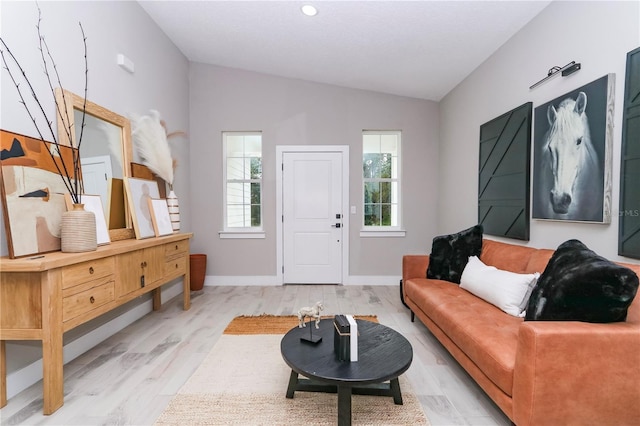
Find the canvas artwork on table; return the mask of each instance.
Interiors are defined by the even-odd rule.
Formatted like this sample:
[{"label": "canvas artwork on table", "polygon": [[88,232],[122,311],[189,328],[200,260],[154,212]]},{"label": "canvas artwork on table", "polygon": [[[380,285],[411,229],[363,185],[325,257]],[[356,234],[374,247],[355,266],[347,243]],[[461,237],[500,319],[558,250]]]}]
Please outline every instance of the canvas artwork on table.
[{"label": "canvas artwork on table", "polygon": [[173,234],[173,228],[172,226],[166,199],[157,199],[149,198],[148,202],[152,218],[152,223],[156,237]]},{"label": "canvas artwork on table", "polygon": [[[3,213],[10,259],[14,258],[52,251],[61,250],[60,232],[62,213],[66,211],[64,194],[68,192],[56,166],[62,167],[54,144],[0,129],[0,167]],[[60,146],[60,154],[65,164],[73,165],[73,147]],[[66,169],[72,179],[76,178],[71,166]],[[55,163],[47,150],[54,151]]]},{"label": "canvas artwork on table", "polygon": [[603,77],[542,105],[535,109],[534,142],[533,219],[561,220],[600,223],[611,223],[612,153],[614,96],[615,74],[610,74]]},{"label": "canvas artwork on table", "polygon": [[[82,194],[81,200],[85,211],[93,212],[95,216],[96,228],[96,237],[97,245],[109,244],[111,241],[107,226],[104,210],[103,210],[101,197],[97,195]],[[73,206],[73,202],[70,194],[65,194],[65,200],[67,211],[71,210]]]},{"label": "canvas artwork on table", "polygon": [[126,178],[125,183],[125,187],[129,208],[133,219],[136,238],[141,239],[147,238],[155,236],[151,213],[148,202],[148,198],[159,198],[159,190],[157,182],[153,180],[134,178]]}]

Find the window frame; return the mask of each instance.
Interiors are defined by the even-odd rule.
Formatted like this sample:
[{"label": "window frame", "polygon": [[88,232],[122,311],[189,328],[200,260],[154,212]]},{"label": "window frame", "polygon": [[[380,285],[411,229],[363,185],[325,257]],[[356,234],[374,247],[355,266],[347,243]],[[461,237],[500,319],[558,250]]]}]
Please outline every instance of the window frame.
[{"label": "window frame", "polygon": [[[360,237],[404,237],[407,232],[403,229],[402,212],[402,130],[362,130],[360,170],[360,175],[362,180],[361,189],[361,208],[362,212],[360,216],[361,224]],[[395,178],[364,178],[363,165],[365,153],[364,142],[365,135],[375,135],[377,136],[390,135],[396,136],[397,140],[397,159],[396,163],[397,167],[397,174]],[[383,182],[396,183],[397,189],[396,200],[397,198],[397,221],[395,226],[373,225],[365,225],[365,185],[370,182]]]},{"label": "window frame", "polygon": [[[223,161],[222,198],[223,230],[219,232],[220,239],[231,238],[248,239],[255,238],[265,238],[264,225],[264,200],[263,196],[264,184],[264,166],[262,162],[264,158],[263,140],[261,131],[222,131],[222,145]],[[244,137],[249,136],[260,136],[260,158],[262,170],[260,179],[229,179],[227,174],[228,158],[228,136],[240,136]],[[227,187],[230,182],[253,184],[257,182],[260,186],[260,198],[259,202],[260,210],[260,226],[229,227],[228,222],[228,200]],[[246,150],[243,150],[243,158],[251,158],[246,155]],[[251,209],[251,203],[249,208]]]}]

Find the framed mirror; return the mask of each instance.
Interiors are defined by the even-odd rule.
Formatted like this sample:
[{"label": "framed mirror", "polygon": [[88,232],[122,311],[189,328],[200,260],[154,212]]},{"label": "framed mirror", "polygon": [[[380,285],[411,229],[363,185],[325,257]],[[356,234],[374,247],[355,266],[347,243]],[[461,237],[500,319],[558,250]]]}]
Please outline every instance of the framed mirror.
[{"label": "framed mirror", "polygon": [[[80,152],[83,181],[83,193],[95,195],[100,195],[111,240],[112,241],[134,238],[133,226],[124,195],[124,177],[131,177],[130,166],[132,155],[131,125],[128,119],[88,100],[71,92],[58,88],[56,92],[56,102],[63,111],[64,121],[61,114],[57,114],[59,142],[63,145],[77,146],[81,131],[83,132]],[[82,130],[83,108],[85,109],[84,130]],[[70,142],[65,126],[70,127]]]}]

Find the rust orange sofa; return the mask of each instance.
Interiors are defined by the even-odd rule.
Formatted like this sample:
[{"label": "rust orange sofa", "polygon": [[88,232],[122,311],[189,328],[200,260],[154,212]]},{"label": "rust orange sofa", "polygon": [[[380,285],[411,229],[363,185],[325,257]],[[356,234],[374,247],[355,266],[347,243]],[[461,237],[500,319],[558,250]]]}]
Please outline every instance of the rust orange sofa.
[{"label": "rust orange sofa", "polygon": [[[640,425],[640,296],[630,305],[626,322],[601,324],[572,321],[526,321],[506,313],[450,282],[425,278],[430,255],[404,255],[403,260],[403,294],[405,302],[411,310],[412,322],[416,315],[486,393],[517,426],[540,425]],[[554,250],[538,249],[484,239],[480,259],[487,265],[517,273],[542,273]],[[640,264],[621,264],[628,267],[640,276]]]}]

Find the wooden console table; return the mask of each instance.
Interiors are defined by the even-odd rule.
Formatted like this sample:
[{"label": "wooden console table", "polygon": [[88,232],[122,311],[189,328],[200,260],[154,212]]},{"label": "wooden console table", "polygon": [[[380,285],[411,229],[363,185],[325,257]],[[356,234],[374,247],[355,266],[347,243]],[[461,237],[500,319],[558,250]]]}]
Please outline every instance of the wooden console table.
[{"label": "wooden console table", "polygon": [[62,406],[64,402],[63,353],[63,334],[74,328],[148,292],[152,292],[154,311],[161,307],[161,286],[182,276],[183,286],[183,306],[186,311],[190,308],[189,241],[192,235],[185,233],[150,239],[117,241],[98,248],[95,252],[77,253],[56,252],[18,259],[1,258],[0,266],[0,408],[7,404],[6,381],[6,340],[42,340],[43,360],[43,413],[48,416]]}]

